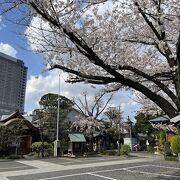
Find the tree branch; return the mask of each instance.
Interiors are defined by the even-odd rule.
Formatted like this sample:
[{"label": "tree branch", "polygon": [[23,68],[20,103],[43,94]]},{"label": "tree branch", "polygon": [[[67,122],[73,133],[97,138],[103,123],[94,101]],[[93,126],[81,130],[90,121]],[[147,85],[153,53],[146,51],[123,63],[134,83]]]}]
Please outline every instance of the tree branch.
[{"label": "tree branch", "polygon": [[144,12],[137,1],[135,1],[135,7],[136,5],[140,13],[143,17],[146,22],[152,30],[158,39],[158,40],[162,40],[161,36],[160,35],[150,20],[149,20]]},{"label": "tree branch", "polygon": [[102,109],[101,110],[101,111],[96,114],[97,117],[103,112],[112,98],[113,96],[113,94],[111,94],[109,98],[106,102],[106,103]]},{"label": "tree branch", "polygon": [[[66,27],[62,27],[62,25],[58,23],[59,22],[48,14],[44,13],[38,8],[34,2],[30,1],[30,4],[35,11],[50,23],[59,29],[61,29],[64,33],[75,45],[79,47],[79,49],[82,49],[82,54],[88,58],[92,63],[104,69],[104,70],[115,78],[116,82],[123,84],[124,86],[128,86],[136,90],[141,92],[154,102],[162,109],[166,112],[168,113],[168,115],[172,117],[177,114],[177,109],[174,108],[167,100],[151,91],[150,89],[141,84],[130,79],[126,78],[121,74],[115,70],[111,68],[111,66],[107,64],[104,63],[98,56],[85,42],[82,38],[80,39],[72,32],[67,29]],[[156,29],[153,25],[151,21],[149,21],[149,20],[140,7],[137,1],[135,4],[138,8],[139,11],[144,18],[144,19],[151,28],[159,40],[161,40],[161,37]]]},{"label": "tree branch", "polygon": [[[117,82],[115,78],[100,76],[96,76],[84,74],[78,71],[70,69],[66,67],[59,65],[54,65],[50,68],[48,69],[51,70],[56,69],[54,68],[60,69],[68,73],[71,73],[76,75],[82,78],[89,79],[88,81],[91,80],[96,80],[97,83],[99,80],[99,83],[104,82],[102,83],[108,84],[106,83]],[[75,82],[82,82],[82,79],[75,79]],[[71,81],[66,81],[69,82]]]},{"label": "tree branch", "polygon": [[145,78],[151,81],[157,85],[159,87],[171,98],[173,102],[177,105],[178,99],[174,93],[166,86],[158,80],[155,76],[151,76],[138,69],[131,66],[123,66],[119,65],[118,64],[117,69],[122,70],[129,70],[135,73],[140,76]]}]

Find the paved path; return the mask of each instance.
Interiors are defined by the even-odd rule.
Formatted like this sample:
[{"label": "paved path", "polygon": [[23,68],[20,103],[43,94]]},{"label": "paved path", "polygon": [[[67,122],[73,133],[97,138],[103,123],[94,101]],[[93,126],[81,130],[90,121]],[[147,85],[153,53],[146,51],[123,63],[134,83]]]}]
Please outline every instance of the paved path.
[{"label": "paved path", "polygon": [[[83,164],[79,164],[78,161],[79,159],[81,162],[81,158],[77,159],[72,159],[73,162],[77,161],[76,164],[71,165],[69,164],[64,165],[55,163],[49,162],[42,160],[26,160],[16,161],[16,162],[24,165],[25,166],[32,167],[35,169],[16,170],[11,170],[11,172],[7,171],[3,172],[0,172],[0,179],[6,179],[5,177],[19,176],[26,175],[44,173],[60,171],[73,170],[87,168],[101,167],[117,165],[124,164],[131,164],[135,163],[150,162],[159,159],[161,159],[161,157],[155,156],[144,155],[143,158],[130,159],[126,160],[115,160],[117,159],[111,160],[111,159],[106,161],[101,159],[105,159],[103,157],[99,158],[100,159],[99,161],[97,157],[97,162],[92,162],[88,163],[84,162]],[[88,162],[88,158],[86,158],[87,160]]]}]

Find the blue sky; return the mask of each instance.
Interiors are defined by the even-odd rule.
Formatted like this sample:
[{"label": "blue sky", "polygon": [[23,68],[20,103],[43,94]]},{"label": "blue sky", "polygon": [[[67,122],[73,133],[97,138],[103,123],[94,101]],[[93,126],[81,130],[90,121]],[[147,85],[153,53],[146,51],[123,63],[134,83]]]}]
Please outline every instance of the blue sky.
[{"label": "blue sky", "polygon": [[[50,72],[45,73],[41,74],[44,67],[43,62],[44,61],[42,55],[37,54],[30,51],[24,49],[29,49],[26,39],[22,35],[26,29],[22,27],[7,21],[2,17],[0,19],[0,52],[3,52],[9,55],[14,56],[19,59],[22,59],[27,67],[28,67],[28,71],[26,95],[25,111],[30,112],[34,109],[38,107],[38,101],[42,95],[49,92],[56,93],[58,92],[58,74],[61,72],[58,70],[54,70]],[[123,117],[126,119],[128,115],[133,119],[137,109],[139,109],[139,105],[132,100],[131,94],[125,91],[121,92],[120,91],[115,94],[113,99],[111,103],[112,106],[117,106],[121,105],[121,109],[123,110]],[[76,96],[81,96],[82,91],[87,91],[91,98],[100,87],[95,88],[95,89],[88,85],[82,83],[80,84],[68,84],[64,82],[67,75],[63,74],[60,81],[61,87],[61,94],[69,98]]]}]

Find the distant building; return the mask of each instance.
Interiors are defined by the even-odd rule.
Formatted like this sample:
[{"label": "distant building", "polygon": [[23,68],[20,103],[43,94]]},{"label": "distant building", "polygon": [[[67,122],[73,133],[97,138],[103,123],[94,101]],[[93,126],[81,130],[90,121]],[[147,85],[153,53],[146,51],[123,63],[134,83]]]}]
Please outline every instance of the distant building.
[{"label": "distant building", "polygon": [[22,114],[24,111],[25,93],[26,87],[27,69],[28,68],[24,66],[24,62],[18,59],[12,57],[0,52],[0,115],[10,114],[18,109]]}]

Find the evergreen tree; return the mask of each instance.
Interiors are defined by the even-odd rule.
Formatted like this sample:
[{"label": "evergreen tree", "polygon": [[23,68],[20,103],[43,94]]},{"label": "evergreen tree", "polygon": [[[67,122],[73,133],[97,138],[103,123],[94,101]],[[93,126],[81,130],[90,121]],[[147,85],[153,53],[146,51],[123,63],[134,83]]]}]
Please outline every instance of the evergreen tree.
[{"label": "evergreen tree", "polygon": [[35,110],[39,118],[39,125],[41,133],[41,138],[43,135],[43,141],[45,137],[48,141],[53,142],[56,138],[57,121],[58,103],[58,98],[59,100],[59,139],[62,139],[67,138],[67,133],[70,127],[70,123],[66,120],[66,117],[69,111],[72,109],[73,103],[72,101],[65,97],[60,95],[49,93],[42,96],[39,102],[41,109]]}]

